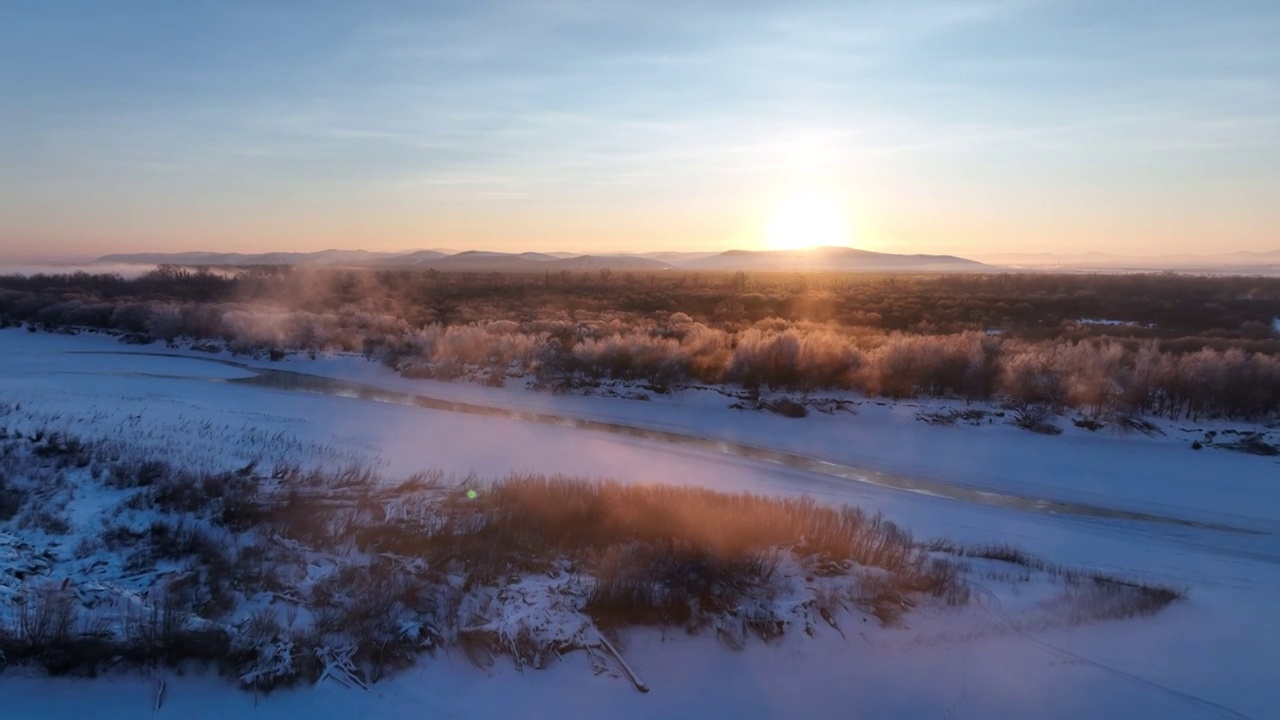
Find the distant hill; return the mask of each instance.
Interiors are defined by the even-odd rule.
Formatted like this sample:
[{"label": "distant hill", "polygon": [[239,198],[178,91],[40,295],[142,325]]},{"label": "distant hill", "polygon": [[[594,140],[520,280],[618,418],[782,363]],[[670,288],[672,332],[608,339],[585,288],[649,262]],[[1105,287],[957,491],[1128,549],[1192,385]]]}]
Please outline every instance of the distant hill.
[{"label": "distant hill", "polygon": [[470,272],[524,272],[613,270],[647,272],[675,269],[704,270],[802,271],[915,270],[925,271],[978,270],[986,267],[980,263],[948,255],[903,255],[873,252],[841,247],[822,247],[791,251],[663,252],[647,254],[612,254],[578,255],[533,252],[513,253],[474,250],[449,254],[436,250],[424,250],[402,253],[330,250],[311,253],[264,253],[258,254],[202,252],[115,254],[98,258],[100,263],[250,266],[264,265],[363,266],[386,268],[407,268]]},{"label": "distant hill", "polygon": [[545,261],[552,261],[564,258],[564,256],[558,253],[523,252],[519,254],[519,257],[530,260]]},{"label": "distant hill", "polygon": [[642,257],[610,255],[595,256],[591,255],[583,255],[575,257],[564,258],[548,263],[549,269],[554,271],[565,270],[577,270],[582,271],[596,269],[609,269],[629,271],[655,271],[672,269],[672,265],[658,260]]},{"label": "distant hill", "polygon": [[[673,266],[677,266],[687,262],[719,254],[719,252],[709,251],[686,251],[682,252],[678,251],[665,251],[663,252],[651,252],[635,253],[634,256],[648,258],[671,264]],[[625,257],[629,254],[613,254],[619,256]]]},{"label": "distant hill", "polygon": [[[636,271],[669,269],[670,265],[646,258],[614,256],[601,256],[583,255],[564,258],[548,253],[525,253],[515,254],[475,251],[469,251],[431,261],[427,266],[442,270],[455,270],[477,272],[557,272],[565,270],[578,271],[605,269],[629,270]],[[395,259],[387,262],[395,266]]]},{"label": "distant hill", "polygon": [[[466,251],[443,257],[424,264],[427,267],[444,270],[475,272],[517,272],[540,271],[545,264],[555,258],[542,259],[530,258],[519,254],[482,251]],[[386,264],[393,266],[398,265],[394,260]]]},{"label": "distant hill", "polygon": [[254,254],[201,252],[113,254],[97,258],[96,263],[151,265],[169,264],[193,266],[251,266],[274,265],[323,266],[363,266],[389,268],[437,269],[443,271],[488,272],[531,272],[610,269],[641,271],[670,270],[671,264],[644,257],[632,255],[583,255],[571,253],[507,253],[487,251],[468,251],[449,253],[436,250],[423,250],[404,253],[382,253],[359,250],[347,251],[329,250],[310,253],[295,253],[279,252]]},{"label": "distant hill", "polygon": [[799,250],[751,251],[733,250],[711,256],[689,260],[678,264],[681,269],[716,270],[800,271],[920,270],[925,271],[976,271],[986,267],[982,263],[948,255],[913,255],[881,253],[850,248],[828,246]]},{"label": "distant hill", "polygon": [[100,257],[95,261],[101,263],[134,264],[231,265],[241,266],[254,265],[322,265],[365,264],[396,256],[396,253],[373,252],[362,250],[326,250],[315,252],[278,252],[254,254],[205,252],[113,254]]},{"label": "distant hill", "polygon": [[1074,272],[1149,272],[1166,270],[1183,272],[1280,275],[1280,250],[1235,252],[1212,255],[1180,254],[1137,256],[1097,252],[1075,253],[1012,253],[983,255],[980,261],[949,255],[895,254],[831,246],[799,250],[769,251],[732,250],[723,252],[677,251],[584,254],[559,252],[528,252],[518,253],[432,249],[396,253],[333,249],[314,252],[226,253],[210,252],[148,253],[109,254],[96,260],[103,265],[261,266],[270,265],[374,267],[473,272],[527,272],[592,271],[606,268],[620,271],[651,272],[667,270],[732,271],[810,271],[981,272],[985,271]]},{"label": "distant hill", "polygon": [[403,254],[390,254],[377,260],[378,266],[393,266],[397,267],[425,265],[447,256],[444,252],[433,250],[421,250]]}]

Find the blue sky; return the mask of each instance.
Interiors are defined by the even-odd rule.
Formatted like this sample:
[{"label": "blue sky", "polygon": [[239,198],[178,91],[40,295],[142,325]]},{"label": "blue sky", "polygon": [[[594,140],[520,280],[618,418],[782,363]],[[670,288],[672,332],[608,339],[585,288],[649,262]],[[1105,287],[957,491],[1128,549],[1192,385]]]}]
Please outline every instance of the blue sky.
[{"label": "blue sky", "polygon": [[852,245],[874,249],[981,253],[1007,251],[1205,252],[1280,248],[1280,2],[986,0],[867,2],[237,2],[65,1],[7,2],[0,42],[0,236],[11,256],[169,249],[453,248],[611,250],[759,247],[774,209],[796,192],[821,195],[849,216]]}]

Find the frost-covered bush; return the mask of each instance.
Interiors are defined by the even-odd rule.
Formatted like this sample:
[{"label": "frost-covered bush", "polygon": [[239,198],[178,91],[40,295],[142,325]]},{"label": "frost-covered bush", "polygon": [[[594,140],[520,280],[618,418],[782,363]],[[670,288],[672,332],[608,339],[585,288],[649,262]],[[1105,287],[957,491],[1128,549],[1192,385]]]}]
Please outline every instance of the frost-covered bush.
[{"label": "frost-covered bush", "polygon": [[[298,268],[260,268],[213,272],[167,267],[131,280],[108,275],[0,277],[0,323],[40,328],[98,328],[122,332],[133,342],[189,340],[209,349],[211,339],[236,352],[279,357],[288,352],[359,351],[413,377],[458,378],[499,385],[511,374],[532,376],[541,388],[566,389],[612,380],[644,382],[667,389],[693,383],[737,383],[745,386],[806,391],[841,389],[899,398],[935,396],[1077,411],[1094,419],[1146,416],[1267,420],[1280,416],[1280,344],[1272,325],[1280,310],[1280,280],[1230,277],[953,275],[949,276],[658,274],[611,280],[571,273],[546,277]],[[1123,318],[1095,324],[1081,318]]]}]

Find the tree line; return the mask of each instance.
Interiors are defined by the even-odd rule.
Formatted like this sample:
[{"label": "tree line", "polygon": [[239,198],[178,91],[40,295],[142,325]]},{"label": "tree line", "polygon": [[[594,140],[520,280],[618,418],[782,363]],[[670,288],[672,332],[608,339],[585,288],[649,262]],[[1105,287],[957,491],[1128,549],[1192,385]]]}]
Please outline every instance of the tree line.
[{"label": "tree line", "polygon": [[93,328],[121,332],[138,341],[219,340],[237,352],[346,350],[374,356],[407,375],[450,378],[464,375],[497,384],[512,375],[532,375],[546,387],[562,388],[611,379],[639,381],[659,390],[692,383],[733,383],[766,391],[840,389],[887,397],[953,397],[1053,412],[1077,411],[1090,417],[1158,415],[1173,418],[1221,417],[1256,420],[1280,416],[1280,344],[1275,323],[1280,314],[1280,278],[1155,275],[953,275],[931,276],[718,273],[522,275],[274,268],[235,271],[162,267],[136,278],[85,274],[0,277],[0,323],[49,328]]}]

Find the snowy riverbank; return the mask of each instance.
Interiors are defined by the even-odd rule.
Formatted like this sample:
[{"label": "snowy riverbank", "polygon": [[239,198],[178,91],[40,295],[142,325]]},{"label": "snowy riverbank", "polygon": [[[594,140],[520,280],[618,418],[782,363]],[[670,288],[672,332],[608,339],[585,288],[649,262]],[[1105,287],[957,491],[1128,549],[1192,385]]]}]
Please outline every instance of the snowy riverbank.
[{"label": "snowy riverbank", "polygon": [[[1167,717],[1216,717],[1223,712],[1178,692],[1262,718],[1280,699],[1267,675],[1280,660],[1275,612],[1280,589],[1276,460],[1215,449],[1190,450],[1190,441],[1222,425],[1186,428],[1162,422],[1163,436],[1093,432],[1067,424],[1061,436],[1040,436],[1003,424],[935,426],[916,419],[949,403],[858,404],[856,413],[812,414],[802,420],[732,409],[721,393],[695,390],[641,401],[403,379],[374,363],[356,357],[243,361],[447,399],[630,424],[773,448],[985,490],[1132,510],[1253,530],[1251,535],[1175,525],[1062,516],[932,497],[703,450],[592,431],[231,383],[251,371],[189,359],[90,353],[171,352],[205,358],[208,354],[121,345],[111,337],[39,334],[0,330],[0,401],[24,405],[90,437],[124,433],[137,442],[170,449],[180,458],[246,460],[281,442],[302,458],[371,459],[393,475],[430,467],[489,476],[524,471],[687,484],[847,503],[881,511],[922,538],[942,537],[965,543],[1009,543],[1048,559],[1186,587],[1191,595],[1155,618],[1044,630],[1028,637],[1003,629],[996,605],[977,603],[959,615],[915,615],[905,628],[869,627],[845,638],[831,632],[732,653],[710,640],[638,632],[626,654],[654,691],[641,697],[624,681],[592,676],[586,658],[569,657],[546,671],[520,673],[507,664],[480,671],[459,657],[437,657],[364,693],[330,686],[282,692],[255,701],[212,677],[171,678],[163,715],[186,717],[307,713],[315,717],[418,716],[429,710],[464,717],[519,711],[531,717],[612,714],[621,716],[704,715],[845,717],[852,706],[874,715],[1125,717],[1141,712]],[[0,678],[18,717],[127,717],[149,709],[151,680],[125,675],[90,681],[44,679],[10,671]],[[1013,591],[992,582],[991,594],[1007,603]],[[100,711],[118,701],[117,716]]]}]

